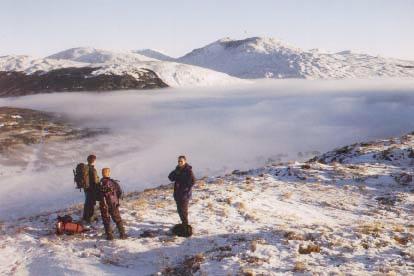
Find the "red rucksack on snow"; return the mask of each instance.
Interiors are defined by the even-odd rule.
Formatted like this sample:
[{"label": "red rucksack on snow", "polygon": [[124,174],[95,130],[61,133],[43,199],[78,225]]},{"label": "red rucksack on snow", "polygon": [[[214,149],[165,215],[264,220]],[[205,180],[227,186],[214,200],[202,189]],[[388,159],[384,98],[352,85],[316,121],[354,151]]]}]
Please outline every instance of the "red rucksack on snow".
[{"label": "red rucksack on snow", "polygon": [[60,216],[57,217],[56,230],[56,234],[59,235],[66,234],[71,235],[84,232],[87,231],[83,226],[81,223],[72,222],[74,221],[70,215],[66,215],[62,217]]}]

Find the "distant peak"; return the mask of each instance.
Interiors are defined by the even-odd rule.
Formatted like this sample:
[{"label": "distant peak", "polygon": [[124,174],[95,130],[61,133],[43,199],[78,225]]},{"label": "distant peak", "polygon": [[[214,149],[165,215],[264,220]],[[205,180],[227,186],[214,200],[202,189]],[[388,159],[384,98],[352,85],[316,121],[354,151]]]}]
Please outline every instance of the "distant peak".
[{"label": "distant peak", "polygon": [[164,61],[171,61],[175,60],[174,58],[161,51],[147,48],[145,49],[135,50],[131,52],[135,53],[151,58]]},{"label": "distant peak", "polygon": [[87,53],[94,52],[103,51],[105,50],[101,50],[93,47],[72,47],[74,48],[70,48],[62,51],[63,52],[89,52]]},{"label": "distant peak", "polygon": [[232,39],[228,37],[227,37],[220,39],[212,44],[219,44],[227,48],[236,48],[242,45],[260,45],[272,47],[276,47],[295,48],[295,47],[289,45],[276,38],[270,37],[251,37],[243,39]]},{"label": "distant peak", "polygon": [[352,54],[355,53],[351,50],[344,50],[339,52],[338,52],[335,54],[346,55]]}]

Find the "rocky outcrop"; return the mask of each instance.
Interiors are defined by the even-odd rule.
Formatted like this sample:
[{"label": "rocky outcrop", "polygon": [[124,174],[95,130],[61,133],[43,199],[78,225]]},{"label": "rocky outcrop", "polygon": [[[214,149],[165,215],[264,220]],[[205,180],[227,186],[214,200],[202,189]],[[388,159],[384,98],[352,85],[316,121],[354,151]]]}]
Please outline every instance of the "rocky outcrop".
[{"label": "rocky outcrop", "polygon": [[55,114],[38,111],[30,109],[7,107],[0,107],[0,153],[3,157],[17,153],[16,155],[21,155],[21,147],[35,144],[44,143],[51,141],[64,141],[74,139],[80,139],[93,136],[105,132],[103,129],[83,129],[75,127],[72,125],[64,118]]},{"label": "rocky outcrop", "polygon": [[100,68],[95,67],[71,67],[52,70],[47,72],[39,71],[32,74],[27,74],[23,72],[15,71],[0,71],[0,97],[6,97],[19,96],[42,93],[63,92],[88,91],[105,91],[116,90],[139,89],[148,89],[168,87],[153,71],[146,69],[142,69],[134,73],[140,77],[138,78],[129,74],[118,75],[112,74],[94,74],[92,73]]}]

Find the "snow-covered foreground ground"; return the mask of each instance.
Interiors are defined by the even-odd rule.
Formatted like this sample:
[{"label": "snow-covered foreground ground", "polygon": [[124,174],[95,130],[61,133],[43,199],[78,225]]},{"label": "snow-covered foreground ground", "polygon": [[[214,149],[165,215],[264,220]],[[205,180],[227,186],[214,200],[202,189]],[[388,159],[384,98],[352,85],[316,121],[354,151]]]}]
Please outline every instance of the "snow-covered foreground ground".
[{"label": "snow-covered foreground ground", "polygon": [[303,273],[311,275],[414,275],[414,225],[413,221],[414,201],[414,186],[412,180],[414,160],[414,135],[407,135],[400,138],[360,143],[338,149],[320,156],[309,162],[274,163],[258,169],[238,171],[219,177],[206,177],[197,182],[190,208],[190,220],[195,230],[194,236],[188,239],[172,236],[168,231],[178,220],[174,206],[171,185],[138,193],[131,193],[122,203],[121,213],[127,224],[129,239],[108,242],[102,238],[102,226],[96,222],[93,230],[84,235],[74,236],[55,236],[52,230],[57,214],[69,213],[78,218],[81,213],[80,205],[55,213],[51,212],[1,223],[0,245],[1,253],[0,274],[15,275],[273,275]]},{"label": "snow-covered foreground ground", "polygon": [[262,166],[276,160],[304,160],[311,157],[315,151],[323,152],[337,146],[382,137],[396,136],[414,130],[414,83],[410,81],[389,80],[353,81],[312,81],[278,80],[237,87],[202,89],[173,89],[104,93],[76,93],[40,95],[0,100],[0,105],[32,108],[45,111],[52,111],[65,114],[77,124],[89,127],[109,128],[109,134],[81,141],[53,144],[42,144],[29,148],[16,157],[25,161],[25,166],[17,166],[15,160],[0,160],[1,186],[0,219],[14,218],[63,208],[83,201],[83,194],[74,189],[72,169],[90,153],[96,153],[98,157],[98,170],[105,166],[111,167],[115,178],[120,180],[126,191],[136,191],[166,183],[166,177],[175,164],[177,155],[186,154],[194,168],[197,177],[220,175],[236,169],[248,169]]}]

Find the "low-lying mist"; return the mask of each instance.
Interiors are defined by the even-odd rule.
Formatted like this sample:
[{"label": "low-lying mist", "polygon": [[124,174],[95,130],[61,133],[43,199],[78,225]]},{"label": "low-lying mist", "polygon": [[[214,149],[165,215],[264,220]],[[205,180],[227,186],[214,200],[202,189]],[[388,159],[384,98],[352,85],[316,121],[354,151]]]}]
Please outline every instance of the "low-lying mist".
[{"label": "low-lying mist", "polygon": [[97,169],[108,166],[112,168],[113,178],[119,179],[127,192],[168,183],[167,174],[175,167],[177,155],[185,154],[198,177],[227,173],[235,169],[246,169],[260,166],[271,160],[276,160],[282,156],[284,160],[294,160],[312,157],[297,154],[315,151],[321,152],[358,141],[401,135],[414,130],[414,81],[402,80],[334,81],[279,80],[275,81],[263,81],[238,87],[220,88],[169,89],[142,91],[121,91],[106,93],[59,93],[16,98],[0,99],[0,105],[29,108],[60,113],[65,115],[80,126],[109,129],[111,133],[94,138],[62,144],[35,145],[29,168],[21,168],[18,173],[12,173],[8,166],[0,166],[2,177],[0,191],[1,199],[0,218],[25,215],[34,212],[61,208],[83,200],[83,194],[74,189],[72,169],[77,163],[85,160],[88,154],[94,153],[98,156]]}]

